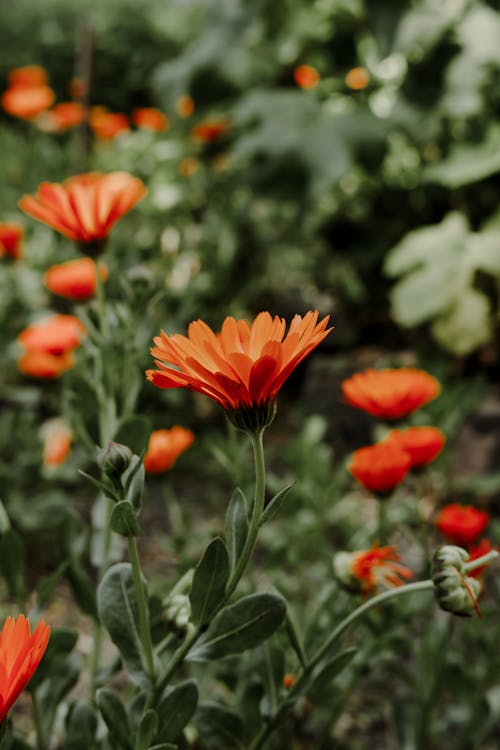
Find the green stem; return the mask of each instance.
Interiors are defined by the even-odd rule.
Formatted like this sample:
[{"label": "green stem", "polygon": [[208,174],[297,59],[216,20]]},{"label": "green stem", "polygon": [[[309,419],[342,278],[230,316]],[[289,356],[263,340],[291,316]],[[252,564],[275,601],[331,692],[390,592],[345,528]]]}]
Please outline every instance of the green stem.
[{"label": "green stem", "polygon": [[107,314],[105,300],[104,285],[100,275],[98,263],[96,259],[94,262],[96,278],[96,294],[100,326],[100,330],[103,337],[108,338],[109,331],[107,318]]},{"label": "green stem", "polygon": [[47,744],[44,736],[42,716],[41,710],[36,689],[31,691],[31,695],[33,714],[36,736],[37,750],[47,750]]},{"label": "green stem", "polygon": [[131,535],[127,537],[128,541],[129,558],[131,563],[133,576],[137,599],[139,622],[139,627],[144,654],[145,668],[153,685],[155,682],[155,672],[153,651],[150,627],[148,604],[140,564],[136,540],[134,536]]},{"label": "green stem", "polygon": [[387,543],[389,534],[388,513],[387,503],[388,499],[383,499],[377,498],[378,508],[378,516],[377,541],[379,545],[383,545]]}]

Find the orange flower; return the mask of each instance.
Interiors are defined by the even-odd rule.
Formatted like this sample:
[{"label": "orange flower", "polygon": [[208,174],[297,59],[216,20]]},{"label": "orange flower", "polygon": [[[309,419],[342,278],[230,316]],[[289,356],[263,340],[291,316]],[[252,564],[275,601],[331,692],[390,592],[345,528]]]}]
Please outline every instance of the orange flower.
[{"label": "orange flower", "polygon": [[43,128],[50,132],[58,132],[70,129],[79,125],[86,119],[86,108],[80,103],[81,102],[62,102],[54,106],[52,109],[45,113],[45,118],[42,124]]},{"label": "orange flower", "polygon": [[403,431],[395,430],[391,431],[387,437],[387,441],[398,445],[411,456],[412,467],[421,466],[431,462],[436,458],[443,448],[446,439],[443,433],[438,429],[434,427],[411,427]]},{"label": "orange flower", "polygon": [[64,462],[70,453],[72,440],[72,433],[63,419],[51,419],[44,424],[41,431],[43,442],[43,462],[45,466],[57,466]]},{"label": "orange flower", "polygon": [[23,330],[18,339],[28,352],[41,352],[54,355],[60,355],[68,352],[76,348],[85,332],[85,328],[79,319],[71,315],[57,314],[34,323]]},{"label": "orange flower", "polygon": [[182,95],[177,101],[175,106],[177,114],[182,118],[186,118],[192,115],[194,111],[195,105],[194,101],[192,97],[188,95]]},{"label": "orange flower", "polygon": [[145,196],[147,189],[141,180],[125,172],[114,172],[106,174],[95,172],[82,174],[71,177],[61,184],[45,182],[40,184],[36,197],[25,195],[18,204],[23,211],[71,239],[97,249],[107,237],[115,223]]},{"label": "orange flower", "polygon": [[218,118],[216,119],[206,120],[196,125],[191,132],[193,138],[198,141],[208,143],[212,143],[220,139],[228,129],[229,125],[226,119],[222,118]]},{"label": "orange flower", "polygon": [[22,256],[22,247],[23,229],[20,225],[16,223],[0,222],[0,257],[7,257],[16,260],[20,259]]},{"label": "orange flower", "polygon": [[44,85],[40,86],[15,86],[8,89],[3,93],[1,101],[3,109],[9,114],[16,117],[30,120],[46,110],[51,106],[55,98],[53,90],[49,86]]},{"label": "orange flower", "polygon": [[310,89],[314,88],[318,85],[320,78],[318,71],[313,66],[307,65],[301,65],[294,69],[294,79],[296,84],[303,89]]},{"label": "orange flower", "polygon": [[48,83],[47,71],[42,67],[37,65],[31,65],[12,69],[9,71],[8,76],[9,87],[31,87],[42,86]]},{"label": "orange flower", "polygon": [[[96,265],[92,259],[88,258],[78,258],[80,259],[71,260],[61,264],[54,265],[48,269],[44,276],[44,282],[46,287],[55,294],[73,300],[84,300],[94,295],[96,290]],[[107,279],[108,273],[106,266],[100,263],[98,263],[100,277],[103,282]]]},{"label": "orange flower", "polygon": [[450,504],[441,509],[436,519],[436,526],[441,533],[449,540],[453,543],[466,548],[473,543],[486,527],[489,521],[489,514],[485,511],[481,511],[470,505]]},{"label": "orange flower", "polygon": [[364,410],[376,418],[391,420],[398,419],[405,416],[419,408],[437,396],[440,391],[440,385],[436,379],[424,371],[412,368],[400,368],[379,370],[369,369],[361,373],[357,373],[342,383],[343,394],[349,404]]},{"label": "orange flower", "polygon": [[166,115],[158,109],[146,107],[135,109],[132,114],[132,120],[135,126],[139,128],[148,129],[157,132],[161,132],[167,130],[170,124]]},{"label": "orange flower", "polygon": [[284,688],[288,690],[292,688],[296,682],[296,678],[294,674],[288,673],[290,674],[285,674],[283,677],[282,683]]},{"label": "orange flower", "polygon": [[354,553],[352,555],[350,570],[353,576],[361,585],[361,592],[366,593],[372,590],[377,590],[381,585],[388,588],[402,585],[402,578],[409,580],[413,578],[413,572],[399,562],[399,557],[394,546],[379,547],[375,544],[371,549]]},{"label": "orange flower", "polygon": [[180,455],[191,446],[194,440],[194,433],[190,430],[179,426],[175,426],[170,429],[161,429],[152,432],[146,454],[144,458],[144,467],[147,474],[156,474],[161,473],[172,467],[175,462]]},{"label": "orange flower", "polygon": [[98,139],[103,140],[112,140],[118,135],[130,129],[128,118],[124,113],[114,113],[110,112],[104,107],[92,107],[90,111],[89,120],[89,125],[92,130]]},{"label": "orange flower", "polygon": [[55,379],[74,366],[74,358],[71,352],[56,355],[40,351],[28,351],[18,359],[17,364],[19,370],[26,376],[45,379]]},{"label": "orange flower", "polygon": [[87,89],[85,81],[79,77],[73,77],[68,86],[68,92],[71,97],[75,99],[83,99],[86,93]]},{"label": "orange flower", "polygon": [[350,473],[368,490],[375,493],[384,494],[389,492],[402,482],[411,467],[412,463],[410,455],[396,444],[385,441],[374,445],[362,448],[354,452],[349,469]]},{"label": "orange flower", "polygon": [[16,620],[12,617],[7,617],[0,633],[0,725],[5,719],[11,708],[34,674],[42,658],[48,643],[50,632],[50,628],[42,619],[32,634],[29,621],[24,615],[19,615]]},{"label": "orange flower", "polygon": [[353,68],[348,71],[345,77],[345,82],[348,88],[355,90],[361,90],[367,87],[369,83],[370,79],[368,71],[364,67],[358,66]]},{"label": "orange flower", "polygon": [[179,173],[183,176],[188,177],[193,176],[198,171],[199,167],[199,161],[192,157],[187,157],[181,161],[178,168]]},{"label": "orange flower", "polygon": [[254,427],[259,412],[262,419],[261,426],[268,424],[274,413],[274,402],[280,388],[291,373],[326,336],[331,329],[327,329],[328,316],[318,323],[318,312],[309,311],[303,318],[297,314],[293,319],[286,334],[286,321],[278,316],[273,317],[267,312],[261,312],[250,326],[246,321],[227,317],[219,334],[215,334],[207,324],[200,320],[191,323],[188,330],[188,337],[177,335],[168,336],[163,331],[154,340],[155,346],[151,351],[159,370],[148,370],[147,376],[157,387],[164,388],[182,387],[205,394],[217,402],[234,418],[244,420],[248,415]]}]

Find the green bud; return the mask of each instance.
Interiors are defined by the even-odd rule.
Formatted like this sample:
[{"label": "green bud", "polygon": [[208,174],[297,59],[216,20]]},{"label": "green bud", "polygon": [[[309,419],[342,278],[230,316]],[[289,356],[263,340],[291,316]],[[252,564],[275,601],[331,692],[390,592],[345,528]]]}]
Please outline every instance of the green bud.
[{"label": "green bud", "polygon": [[113,483],[117,487],[121,487],[121,477],[128,468],[132,460],[133,455],[131,450],[125,445],[111,441],[107,448],[98,450],[98,464],[103,472]]},{"label": "green bud", "polygon": [[479,614],[477,599],[481,589],[480,581],[467,576],[465,564],[469,557],[468,552],[464,549],[450,544],[437,549],[433,556],[432,567],[432,577],[436,598],[440,607],[444,610],[460,616],[472,616],[475,612]]},{"label": "green bud", "polygon": [[265,404],[259,406],[241,407],[237,409],[230,409],[226,410],[227,417],[234,426],[246,432],[253,434],[262,430],[272,423],[276,414],[277,406],[275,399]]}]

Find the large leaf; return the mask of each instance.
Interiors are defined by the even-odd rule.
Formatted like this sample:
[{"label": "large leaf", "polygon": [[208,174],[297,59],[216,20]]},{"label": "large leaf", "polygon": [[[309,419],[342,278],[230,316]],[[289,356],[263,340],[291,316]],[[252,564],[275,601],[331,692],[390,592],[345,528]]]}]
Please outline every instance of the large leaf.
[{"label": "large leaf", "polygon": [[132,750],[131,735],[131,730],[126,709],[117,695],[107,688],[102,688],[97,691],[96,698],[97,705],[108,728],[109,732],[109,740],[113,748],[117,747],[121,750]]},{"label": "large leaf", "polygon": [[448,157],[427,167],[423,173],[424,179],[444,185],[451,188],[457,188],[486,178],[500,171],[500,125],[491,125],[486,136],[478,143],[458,143],[450,151]]},{"label": "large leaf", "polygon": [[190,592],[191,616],[192,621],[199,626],[208,624],[213,614],[222,601],[224,596],[229,575],[229,560],[226,547],[221,538],[217,537],[209,544],[195,570]]},{"label": "large leaf", "polygon": [[198,690],[195,680],[186,680],[167,691],[162,698],[158,707],[158,714],[160,722],[159,737],[162,741],[166,742],[173,741],[177,739],[196,710],[198,699]]},{"label": "large leaf", "polygon": [[286,605],[284,599],[276,594],[268,593],[257,593],[242,598],[234,604],[222,609],[215,618],[205,634],[188,656],[191,660],[206,660],[217,659],[232,654],[240,653],[261,643],[271,636],[284,620],[286,612]]}]

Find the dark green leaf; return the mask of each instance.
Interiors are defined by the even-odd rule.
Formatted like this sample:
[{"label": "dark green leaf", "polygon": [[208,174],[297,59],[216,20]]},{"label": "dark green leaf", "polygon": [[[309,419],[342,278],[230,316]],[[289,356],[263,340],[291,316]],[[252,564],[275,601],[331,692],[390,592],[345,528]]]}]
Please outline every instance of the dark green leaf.
[{"label": "dark green leaf", "polygon": [[140,529],[133,506],[131,504],[128,500],[122,500],[113,507],[110,520],[111,529],[116,533],[125,536],[138,536],[140,532]]},{"label": "dark green leaf", "polygon": [[83,611],[93,617],[97,617],[97,606],[96,601],[95,586],[89,577],[87,573],[78,559],[71,559],[65,573],[66,578],[70,584],[74,596],[78,604]]},{"label": "dark green leaf", "polygon": [[357,651],[357,647],[352,647],[344,650],[337,654],[324,664],[312,679],[307,690],[307,695],[314,701],[316,697],[320,698],[331,691],[331,683],[337,675],[351,660]]},{"label": "dark green leaf", "polygon": [[114,501],[116,501],[116,497],[114,493],[104,484],[99,480],[82,470],[78,470],[78,473],[83,476],[101,492],[102,492],[109,498]]},{"label": "dark green leaf", "polygon": [[14,529],[10,528],[0,535],[0,569],[8,587],[10,597],[15,598],[22,597],[24,589],[24,579],[25,551],[23,541],[20,535]]},{"label": "dark green leaf", "polygon": [[40,685],[43,681],[51,677],[71,652],[75,646],[78,638],[78,633],[68,628],[52,628],[48,644],[42,660],[39,665],[29,684],[29,689],[34,689]]},{"label": "dark green leaf", "polygon": [[229,562],[227,550],[223,541],[218,536],[209,544],[195,570],[190,592],[191,618],[195,624],[203,625],[207,624],[223,599],[229,575]]},{"label": "dark green leaf", "polygon": [[189,658],[193,660],[207,660],[216,659],[255,647],[272,635],[285,618],[286,610],[286,604],[282,597],[271,593],[258,593],[244,597],[231,606],[226,607],[219,612],[205,634],[190,653]]},{"label": "dark green leaf", "polygon": [[134,747],[134,750],[147,750],[157,733],[158,729],[158,717],[156,711],[149,709],[141,716],[137,729]]},{"label": "dark green leaf", "polygon": [[293,483],[284,488],[273,497],[269,502],[264,510],[259,523],[259,527],[263,525],[274,517],[279,510],[283,502],[295,483]]},{"label": "dark green leaf", "polygon": [[97,727],[97,717],[95,707],[89,702],[82,700],[75,704],[72,709],[66,722],[66,739],[65,748],[68,750],[92,750],[95,746],[95,735]]},{"label": "dark green leaf", "polygon": [[58,663],[52,670],[49,678],[44,681],[38,689],[38,693],[41,711],[43,731],[46,738],[52,734],[52,728],[58,706],[77,682],[80,674],[81,666],[81,659],[79,655],[73,653]]},{"label": "dark green leaf", "polygon": [[160,720],[159,738],[164,741],[175,741],[182,731],[196,710],[198,699],[198,690],[195,680],[187,680],[168,690],[164,695],[160,702],[158,709]]},{"label": "dark green leaf", "polygon": [[243,741],[243,723],[240,717],[234,712],[222,705],[215,702],[205,702],[200,704],[195,717],[195,724],[201,737],[205,746],[210,750],[245,750],[246,746]]},{"label": "dark green leaf", "polygon": [[105,688],[100,688],[96,694],[96,699],[97,705],[108,728],[110,736],[110,741],[113,746],[125,750],[131,750],[132,746],[131,739],[131,731],[126,710],[119,698],[111,691]]},{"label": "dark green leaf", "polygon": [[123,476],[123,481],[125,489],[125,496],[127,500],[139,514],[142,506],[142,498],[144,489],[145,477],[145,472],[143,462],[144,451],[140,456],[134,455],[133,457],[130,466]]},{"label": "dark green leaf", "polygon": [[152,427],[151,420],[143,416],[135,415],[125,418],[122,422],[114,436],[113,441],[123,444],[129,447],[133,453],[138,455],[143,451],[147,450]]},{"label": "dark green leaf", "polygon": [[241,489],[237,488],[232,495],[226,514],[225,521],[225,534],[231,569],[233,569],[241,553],[248,534],[247,502],[244,494]]}]

